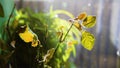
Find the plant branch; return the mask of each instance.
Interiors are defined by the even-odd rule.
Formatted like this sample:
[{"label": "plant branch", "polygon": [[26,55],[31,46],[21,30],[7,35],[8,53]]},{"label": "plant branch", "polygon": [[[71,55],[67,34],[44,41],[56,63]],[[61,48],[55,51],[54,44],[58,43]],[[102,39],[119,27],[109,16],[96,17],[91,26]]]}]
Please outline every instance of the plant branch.
[{"label": "plant branch", "polygon": [[61,42],[65,41],[66,38],[73,25],[73,22],[70,27],[64,37],[62,41]]},{"label": "plant branch", "polygon": [[61,44],[64,40],[65,41],[66,38],[73,25],[73,22],[70,27],[64,37],[63,40],[61,40],[57,45],[55,49],[55,51],[53,55],[55,54],[58,49],[60,45],[60,42]]},{"label": "plant branch", "polygon": [[15,3],[14,6],[10,15],[8,19],[6,29],[8,33],[10,39],[12,39],[12,38],[9,28],[9,24],[11,16],[12,17],[15,7]]},{"label": "plant branch", "polygon": [[57,51],[59,47],[60,43],[58,43],[55,49],[53,56],[54,56],[54,55]]}]

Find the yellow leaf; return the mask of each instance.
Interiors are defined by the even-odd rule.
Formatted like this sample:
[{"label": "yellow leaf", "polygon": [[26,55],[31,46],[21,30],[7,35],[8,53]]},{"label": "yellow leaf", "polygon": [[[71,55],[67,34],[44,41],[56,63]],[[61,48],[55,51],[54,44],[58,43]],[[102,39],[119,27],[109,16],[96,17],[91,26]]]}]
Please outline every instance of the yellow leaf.
[{"label": "yellow leaf", "polygon": [[31,31],[31,30],[28,26],[27,24],[27,27],[26,27],[24,32],[20,33],[19,34],[20,38],[25,42],[27,43],[32,42],[31,45],[31,46],[36,47],[39,43],[40,45],[40,41],[38,39],[37,35]]},{"label": "yellow leaf", "polygon": [[87,16],[86,12],[82,12],[78,17],[79,20],[84,20]]},{"label": "yellow leaf", "polygon": [[20,37],[24,42],[29,43],[27,42],[32,42],[33,40],[34,35],[35,34],[31,33],[31,30],[30,32],[28,26],[25,31],[26,32],[20,33],[19,34]]},{"label": "yellow leaf", "polygon": [[81,23],[80,25],[78,21],[76,21],[75,20],[74,25],[80,32],[82,29]]},{"label": "yellow leaf", "polygon": [[94,45],[95,39],[94,35],[86,31],[83,31],[82,33],[81,42],[82,46],[88,50],[92,50],[92,49]]},{"label": "yellow leaf", "polygon": [[81,24],[87,28],[90,28],[94,26],[96,23],[96,16],[92,16],[90,15],[88,16],[87,17],[87,18],[82,21],[84,22]]}]

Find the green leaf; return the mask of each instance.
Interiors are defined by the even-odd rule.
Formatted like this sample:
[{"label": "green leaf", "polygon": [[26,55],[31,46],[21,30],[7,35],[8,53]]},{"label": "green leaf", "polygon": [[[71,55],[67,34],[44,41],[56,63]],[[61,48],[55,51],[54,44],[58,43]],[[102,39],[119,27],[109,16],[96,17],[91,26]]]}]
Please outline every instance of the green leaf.
[{"label": "green leaf", "polygon": [[4,17],[4,13],[2,5],[0,3],[0,17]]},{"label": "green leaf", "polygon": [[73,49],[72,47],[68,47],[65,51],[65,53],[62,57],[64,62],[66,62],[68,60]]},{"label": "green leaf", "polygon": [[8,16],[10,15],[14,5],[14,0],[0,0],[0,5],[1,3],[4,13],[5,18],[6,17],[10,17]]},{"label": "green leaf", "polygon": [[74,17],[70,12],[63,10],[55,10],[54,13],[55,15],[60,14],[64,14],[70,17],[70,18],[74,18]]},{"label": "green leaf", "polygon": [[[0,0],[0,3],[4,12],[4,18],[3,16],[2,18],[0,14],[0,28],[2,28],[3,24],[5,24],[5,23],[8,19],[10,15],[14,5],[14,1],[12,0]],[[1,10],[0,8],[0,12],[1,14]],[[2,29],[0,29],[0,33],[1,31]]]},{"label": "green leaf", "polygon": [[95,39],[94,35],[86,31],[83,31],[82,33],[81,42],[83,47],[88,50],[92,50],[94,45]]},{"label": "green leaf", "polygon": [[84,19],[82,25],[86,27],[86,28],[90,28],[94,26],[96,23],[96,16],[92,16],[90,15],[85,18],[87,19]]}]

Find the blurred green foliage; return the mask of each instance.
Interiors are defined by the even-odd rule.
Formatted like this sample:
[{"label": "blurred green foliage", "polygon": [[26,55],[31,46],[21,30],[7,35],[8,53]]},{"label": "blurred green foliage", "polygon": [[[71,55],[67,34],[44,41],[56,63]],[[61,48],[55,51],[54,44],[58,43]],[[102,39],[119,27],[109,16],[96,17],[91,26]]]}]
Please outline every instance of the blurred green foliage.
[{"label": "blurred green foliage", "polygon": [[8,46],[8,41],[11,39],[8,39],[8,35],[6,31],[6,22],[7,22],[12,10],[14,3],[14,1],[12,0],[7,1],[9,0],[0,0],[0,67],[4,68],[2,67],[5,66],[5,65],[8,61],[10,55],[11,57],[11,53],[13,53],[9,51],[12,51],[10,49],[12,48]]}]

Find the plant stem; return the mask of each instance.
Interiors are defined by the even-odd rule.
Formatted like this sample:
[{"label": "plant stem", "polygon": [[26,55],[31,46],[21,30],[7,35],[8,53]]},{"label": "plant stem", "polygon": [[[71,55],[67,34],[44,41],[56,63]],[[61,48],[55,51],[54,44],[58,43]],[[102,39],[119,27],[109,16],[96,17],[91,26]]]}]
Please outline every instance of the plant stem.
[{"label": "plant stem", "polygon": [[56,55],[56,53],[59,47],[60,43],[58,43],[55,49],[55,52],[54,51],[53,57],[55,53]]},{"label": "plant stem", "polygon": [[70,27],[64,37],[63,40],[60,41],[57,45],[55,49],[55,51],[53,55],[55,54],[59,47],[60,43],[63,43],[61,42],[65,41],[66,38],[73,25],[73,22]]},{"label": "plant stem", "polygon": [[62,42],[65,41],[66,38],[73,25],[73,22],[70,27],[64,37],[62,41]]},{"label": "plant stem", "polygon": [[6,29],[8,33],[10,39],[12,39],[12,38],[9,28],[9,24],[11,16],[12,17],[15,7],[15,3],[14,6],[10,15],[8,19]]}]

